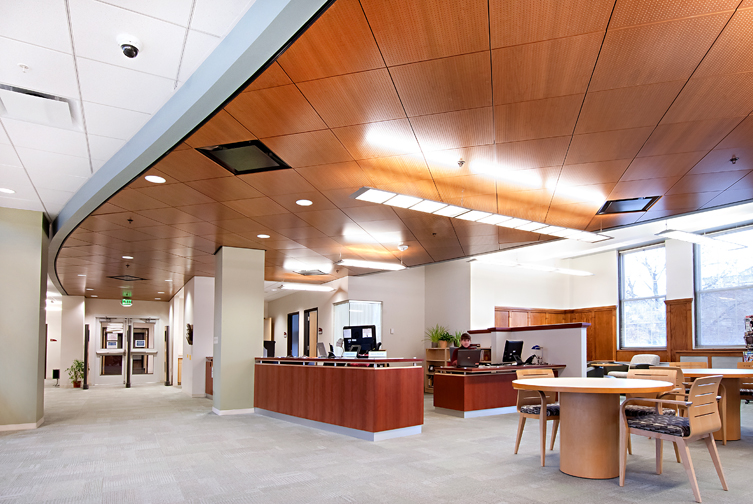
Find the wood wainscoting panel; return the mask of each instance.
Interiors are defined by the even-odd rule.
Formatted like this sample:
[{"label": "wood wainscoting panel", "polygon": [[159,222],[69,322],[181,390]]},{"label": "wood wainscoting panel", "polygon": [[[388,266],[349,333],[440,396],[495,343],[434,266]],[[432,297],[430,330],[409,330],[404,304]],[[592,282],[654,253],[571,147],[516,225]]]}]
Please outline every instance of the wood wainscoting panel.
[{"label": "wood wainscoting panel", "polygon": [[669,361],[677,361],[680,359],[676,357],[676,351],[685,351],[693,349],[693,321],[692,317],[693,301],[692,297],[685,299],[665,300],[666,310],[667,347],[669,352]]}]

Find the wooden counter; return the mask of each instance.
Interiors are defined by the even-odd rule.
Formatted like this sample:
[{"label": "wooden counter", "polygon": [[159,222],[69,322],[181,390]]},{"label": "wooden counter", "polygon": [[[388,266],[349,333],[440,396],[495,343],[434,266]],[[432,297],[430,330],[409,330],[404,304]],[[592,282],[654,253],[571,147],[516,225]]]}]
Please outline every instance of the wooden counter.
[{"label": "wooden counter", "polygon": [[330,359],[277,357],[279,358],[255,358],[254,403],[255,412],[368,440],[378,440],[420,433],[423,422],[423,371],[421,359]]},{"label": "wooden counter", "polygon": [[556,376],[566,365],[534,365],[532,366],[481,366],[477,368],[466,368],[444,367],[436,369],[434,377],[434,405],[440,413],[445,413],[466,418],[516,412],[517,391],[512,387],[512,381],[517,379],[515,370],[520,369],[553,369]]}]

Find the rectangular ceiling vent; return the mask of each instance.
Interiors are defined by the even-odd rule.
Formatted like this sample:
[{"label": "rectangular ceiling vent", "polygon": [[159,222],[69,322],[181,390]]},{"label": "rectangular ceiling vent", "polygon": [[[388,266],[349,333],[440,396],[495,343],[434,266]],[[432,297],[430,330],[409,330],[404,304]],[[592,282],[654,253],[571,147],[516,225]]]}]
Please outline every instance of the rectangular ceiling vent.
[{"label": "rectangular ceiling vent", "polygon": [[310,270],[303,270],[295,271],[295,274],[296,273],[303,276],[316,276],[325,275],[327,274],[322,271],[317,269],[314,269]]},{"label": "rectangular ceiling vent", "polygon": [[123,275],[119,276],[109,276],[106,278],[116,279],[116,280],[129,282],[134,281],[138,281],[147,280],[144,278],[138,277],[130,275]]},{"label": "rectangular ceiling vent", "polygon": [[73,114],[74,108],[70,100],[57,96],[40,93],[21,88],[0,84],[0,116],[23,121],[46,125],[58,128],[75,129],[77,125]]},{"label": "rectangular ceiling vent", "polygon": [[262,142],[258,140],[251,140],[242,142],[196,149],[210,159],[235,175],[270,171],[291,168],[282,159],[273,152]]},{"label": "rectangular ceiling vent", "polygon": [[618,214],[623,213],[644,212],[651,208],[662,196],[654,196],[652,197],[646,197],[606,201],[599,211],[598,210],[597,215]]}]

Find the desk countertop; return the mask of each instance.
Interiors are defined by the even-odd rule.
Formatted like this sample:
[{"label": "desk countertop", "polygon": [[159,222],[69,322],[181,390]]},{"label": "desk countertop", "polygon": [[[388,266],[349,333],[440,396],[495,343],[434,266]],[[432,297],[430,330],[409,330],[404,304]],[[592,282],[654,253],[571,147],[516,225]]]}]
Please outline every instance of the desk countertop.
[{"label": "desk countertop", "polygon": [[463,374],[467,375],[505,373],[513,373],[517,370],[522,369],[564,369],[567,365],[559,364],[546,364],[542,365],[531,365],[521,366],[513,365],[491,366],[481,366],[474,368],[465,368],[451,367],[449,366],[436,368],[434,372],[448,374]]}]

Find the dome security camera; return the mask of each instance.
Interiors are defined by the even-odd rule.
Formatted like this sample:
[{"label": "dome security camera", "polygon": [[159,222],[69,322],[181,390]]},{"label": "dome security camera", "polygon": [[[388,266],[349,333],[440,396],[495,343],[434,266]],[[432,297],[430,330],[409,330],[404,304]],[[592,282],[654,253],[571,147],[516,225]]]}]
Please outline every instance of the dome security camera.
[{"label": "dome security camera", "polygon": [[139,53],[141,49],[141,44],[139,40],[135,37],[130,35],[120,35],[117,41],[123,53],[127,58],[132,59],[136,57]]}]

